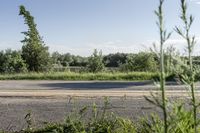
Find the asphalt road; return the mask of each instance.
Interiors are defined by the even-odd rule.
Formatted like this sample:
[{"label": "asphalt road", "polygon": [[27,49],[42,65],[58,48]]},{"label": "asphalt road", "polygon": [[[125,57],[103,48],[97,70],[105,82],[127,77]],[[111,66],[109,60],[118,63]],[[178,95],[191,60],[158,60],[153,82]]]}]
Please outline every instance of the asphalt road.
[{"label": "asphalt road", "polygon": [[[130,118],[134,120],[141,116],[148,114],[152,112],[159,112],[159,109],[150,104],[144,99],[144,95],[149,95],[151,90],[151,92],[154,92],[157,90],[155,86],[151,81],[141,82],[100,82],[94,81],[90,82],[84,81],[0,81],[0,129],[9,130],[19,130],[26,127],[26,123],[24,117],[30,110],[32,115],[34,123],[34,126],[40,126],[44,124],[44,122],[62,122],[66,116],[70,114],[73,109],[78,110],[85,106],[89,106],[90,110],[92,104],[96,103],[99,109],[101,110],[103,106],[103,97],[106,96],[110,97],[110,104],[108,110],[109,112],[113,112],[120,116],[126,117]],[[187,96],[187,92],[185,90],[186,86],[180,85],[176,83],[168,83],[167,88],[168,89],[167,94],[173,98],[178,97]],[[198,89],[199,87],[197,83]]]},{"label": "asphalt road", "polygon": [[[69,96],[88,97],[100,97],[104,96],[115,97],[127,96],[134,97],[141,97],[150,95],[150,92],[157,92],[158,88],[152,81],[136,82],[122,82],[118,81],[114,82],[109,81],[105,82],[93,81],[0,81],[0,97],[53,97],[60,98],[60,97],[64,98]],[[166,87],[168,96],[186,96],[188,95],[186,89],[187,87],[184,85],[180,85],[179,83],[169,82]],[[197,87],[198,90],[200,87],[198,82]]]},{"label": "asphalt road", "polygon": [[[26,80],[16,81],[13,80],[9,81],[0,81],[0,90],[6,89],[7,90],[52,90],[124,90],[149,90],[155,90],[156,88],[153,82],[152,81],[134,82],[114,81],[105,81],[107,82],[101,81],[54,81],[50,81],[46,80],[42,81],[30,81]],[[172,82],[167,83],[168,87],[167,88],[171,90],[178,90],[183,89],[183,86],[178,83]]]}]

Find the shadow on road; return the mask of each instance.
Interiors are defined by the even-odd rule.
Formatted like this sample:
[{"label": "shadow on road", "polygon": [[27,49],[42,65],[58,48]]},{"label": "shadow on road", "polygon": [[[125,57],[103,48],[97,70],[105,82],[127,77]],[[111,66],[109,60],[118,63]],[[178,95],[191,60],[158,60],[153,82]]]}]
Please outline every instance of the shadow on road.
[{"label": "shadow on road", "polygon": [[153,81],[147,81],[143,82],[86,82],[70,83],[71,82],[67,83],[68,82],[64,83],[49,83],[47,84],[43,83],[38,85],[42,87],[47,87],[52,90],[60,89],[61,90],[100,90],[117,89],[127,89],[125,88],[133,89],[137,89],[139,85],[140,86],[146,86],[154,84],[151,82]]}]

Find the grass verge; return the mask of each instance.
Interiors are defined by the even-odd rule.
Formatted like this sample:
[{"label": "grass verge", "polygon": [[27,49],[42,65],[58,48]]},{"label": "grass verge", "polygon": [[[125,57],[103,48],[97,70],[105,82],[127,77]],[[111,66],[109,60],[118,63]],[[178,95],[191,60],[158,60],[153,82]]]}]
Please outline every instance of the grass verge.
[{"label": "grass verge", "polygon": [[83,73],[65,72],[51,72],[47,73],[28,73],[10,74],[4,74],[0,75],[0,80],[73,80],[71,81],[80,80],[112,80],[137,81],[150,80],[154,79],[158,79],[159,75],[160,74],[155,73],[145,72],[141,72],[123,73]]}]

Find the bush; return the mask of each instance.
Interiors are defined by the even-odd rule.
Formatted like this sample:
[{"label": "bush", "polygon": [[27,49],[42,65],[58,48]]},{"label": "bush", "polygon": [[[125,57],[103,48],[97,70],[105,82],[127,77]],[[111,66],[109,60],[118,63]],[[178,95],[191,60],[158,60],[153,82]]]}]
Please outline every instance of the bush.
[{"label": "bush", "polygon": [[125,64],[122,64],[120,67],[122,72],[123,71],[127,72],[134,71],[153,72],[157,71],[158,69],[158,64],[156,60],[155,59],[154,54],[150,53],[140,52],[142,53],[139,53],[135,55],[130,55],[128,56]]},{"label": "bush", "polygon": [[17,51],[13,51],[9,49],[5,51],[5,54],[4,51],[1,51],[0,54],[1,57],[0,62],[0,72],[3,73],[14,73],[27,72],[27,67],[24,60],[23,60],[21,56],[21,52]]},{"label": "bush", "polygon": [[103,71],[105,67],[103,61],[102,52],[100,51],[99,53],[95,48],[93,55],[89,58],[87,67],[89,72],[97,73],[98,72],[102,72]]}]

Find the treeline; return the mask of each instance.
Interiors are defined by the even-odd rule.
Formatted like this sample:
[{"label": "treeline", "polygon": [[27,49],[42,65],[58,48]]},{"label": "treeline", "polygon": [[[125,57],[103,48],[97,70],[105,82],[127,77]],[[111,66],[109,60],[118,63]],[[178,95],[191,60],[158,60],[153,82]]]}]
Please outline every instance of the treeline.
[{"label": "treeline", "polygon": [[[160,65],[159,61],[159,57],[155,51],[149,50],[148,52],[130,53],[115,53],[106,55],[102,55],[101,51],[94,50],[94,53],[90,56],[89,57],[77,56],[69,53],[61,54],[57,52],[55,52],[51,55],[53,67],[83,67],[87,69],[88,71],[93,72],[97,72],[105,70],[105,68],[109,69],[109,68],[114,70],[116,69],[123,72],[130,72],[134,71],[141,72],[155,72],[159,71],[159,67]],[[188,61],[187,57],[183,56],[180,55],[179,51],[174,48],[174,47],[170,46],[164,51],[164,55],[165,61],[164,60],[165,71],[168,73],[173,73],[174,71],[178,72],[182,70],[183,71],[184,69],[182,65],[181,67],[180,60],[186,62]],[[195,66],[198,67],[200,64],[200,56],[193,56],[194,60],[193,61]],[[95,70],[95,68],[97,69],[99,70]]]},{"label": "treeline", "polygon": [[69,53],[63,54],[59,54],[58,52],[54,52],[52,55],[53,64],[56,66],[66,67],[70,66],[71,67],[75,66],[82,67],[89,67],[89,65],[91,70],[93,65],[94,68],[96,64],[96,66],[103,66],[97,71],[101,71],[104,67],[113,69],[116,68],[120,69],[122,71],[157,71],[159,66],[158,60],[155,54],[154,54],[150,52],[141,52],[137,54],[117,53],[105,55],[103,55],[96,50],[95,50],[92,56],[88,57],[76,56]]},{"label": "treeline", "polygon": [[[93,54],[89,57],[85,57],[73,55],[69,53],[63,54],[61,54],[57,52],[52,53],[49,57],[48,62],[45,61],[47,64],[37,69],[39,71],[47,71],[51,70],[55,67],[82,67],[86,69],[91,72],[97,72],[104,71],[106,67],[116,68],[116,67],[124,71],[156,71],[158,68],[158,62],[156,57],[154,54],[145,52],[141,52],[137,54],[132,54],[118,53],[105,55],[103,56],[100,51],[99,53],[96,49]],[[24,59],[22,51],[18,51],[9,49],[2,51],[0,51],[0,72],[3,73],[16,73],[23,72],[34,71],[35,68],[29,67],[29,63],[27,63],[25,57]],[[39,63],[44,64],[41,60]],[[29,60],[33,60],[35,59],[31,59]]]},{"label": "treeline", "polygon": [[[49,60],[42,60],[38,61],[38,63],[42,63],[38,67],[36,63],[31,64],[34,66],[30,67],[29,68],[30,63],[26,62],[26,58],[24,58],[23,54],[23,50],[19,51],[8,49],[7,50],[1,51],[0,52],[0,72],[3,73],[17,73],[24,72],[33,71],[37,70],[39,72],[48,71],[52,71],[56,69],[54,68],[61,68],[78,67],[83,68],[83,71],[92,72],[100,72],[104,71],[109,68],[115,70],[117,69],[118,71],[125,72],[130,72],[134,71],[141,72],[157,72],[159,69],[159,60],[157,55],[153,52],[140,52],[136,54],[118,53],[104,55],[103,56],[101,51],[94,50],[94,52],[91,56],[87,57],[80,56],[71,54],[70,53],[60,54],[59,52],[55,52],[51,54],[49,54],[48,59]],[[165,65],[166,71],[170,73],[174,71],[174,69],[179,69],[179,64],[175,57],[179,58],[178,59],[182,58],[182,60],[186,60],[185,57],[180,57],[180,56],[177,52],[167,51],[165,53]],[[195,65],[199,65],[200,57],[195,55],[194,60]],[[30,57],[29,61],[34,61],[35,59]],[[42,54],[41,57],[43,57]]]}]

